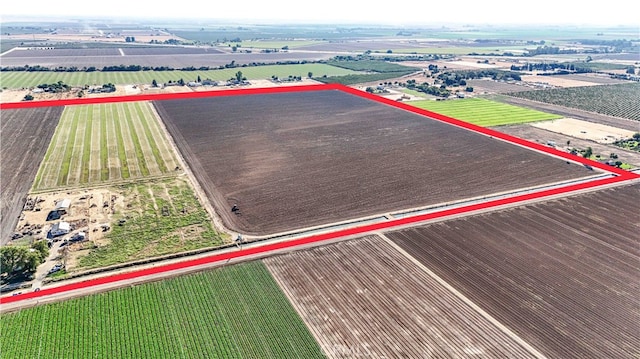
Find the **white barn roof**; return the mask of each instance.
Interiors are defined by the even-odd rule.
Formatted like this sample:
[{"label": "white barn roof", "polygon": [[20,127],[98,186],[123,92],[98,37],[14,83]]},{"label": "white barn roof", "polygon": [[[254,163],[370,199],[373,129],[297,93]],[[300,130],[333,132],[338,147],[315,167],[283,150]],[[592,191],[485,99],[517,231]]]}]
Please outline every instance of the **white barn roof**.
[{"label": "white barn roof", "polygon": [[70,199],[64,199],[62,200],[57,202],[56,205],[55,210],[65,209],[69,209],[71,201]]}]

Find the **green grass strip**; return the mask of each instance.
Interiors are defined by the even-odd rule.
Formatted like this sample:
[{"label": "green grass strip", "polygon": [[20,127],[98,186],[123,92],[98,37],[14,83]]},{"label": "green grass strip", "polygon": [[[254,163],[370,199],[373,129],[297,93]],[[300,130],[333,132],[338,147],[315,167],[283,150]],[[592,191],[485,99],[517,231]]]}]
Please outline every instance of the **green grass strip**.
[{"label": "green grass strip", "polygon": [[58,177],[57,186],[67,185],[69,173],[70,167],[70,163],[73,153],[73,149],[75,142],[77,127],[80,114],[80,110],[78,108],[74,108],[73,113],[73,118],[69,135],[64,151],[64,156],[61,165]]},{"label": "green grass strip", "polygon": [[128,163],[126,155],[126,151],[124,145],[124,141],[120,122],[122,119],[117,115],[118,111],[118,106],[123,106],[120,104],[111,104],[110,107],[112,117],[111,119],[115,126],[116,135],[117,141],[118,155],[120,162],[121,177],[124,179],[130,178],[130,172],[128,167]]},{"label": "green grass strip", "polygon": [[[152,152],[160,170],[163,174],[167,172],[167,167],[157,146],[157,142],[161,139],[154,139],[148,122],[156,120],[151,116],[149,116],[147,112],[143,112],[140,104],[136,101],[135,108],[140,120],[143,126],[146,137],[150,145]],[[147,103],[145,106],[149,106]]]},{"label": "green grass strip", "polygon": [[91,138],[92,134],[93,114],[93,108],[90,106],[88,106],[88,111],[86,119],[86,124],[84,136],[83,151],[82,156],[81,169],[81,173],[80,184],[89,183],[89,176],[91,156]]},{"label": "green grass strip", "polygon": [[131,114],[130,108],[131,104],[129,103],[122,104],[125,114],[125,119],[128,125],[128,126],[134,146],[136,156],[138,163],[139,168],[141,172],[142,176],[149,176],[150,173],[147,164],[134,123]]},{"label": "green grass strip", "polygon": [[106,109],[106,105],[100,105],[100,150],[101,172],[101,180],[105,181],[109,179],[108,151],[107,142],[107,128]]},{"label": "green grass strip", "polygon": [[[55,145],[57,142],[60,135],[61,130],[61,126],[62,120],[60,120],[57,125],[53,135],[46,152],[43,160],[39,167],[33,186],[34,189],[40,188],[43,174],[44,174],[46,165],[49,163],[51,155],[55,149]],[[61,118],[64,118],[64,111],[68,111],[66,107],[61,116]]]}]

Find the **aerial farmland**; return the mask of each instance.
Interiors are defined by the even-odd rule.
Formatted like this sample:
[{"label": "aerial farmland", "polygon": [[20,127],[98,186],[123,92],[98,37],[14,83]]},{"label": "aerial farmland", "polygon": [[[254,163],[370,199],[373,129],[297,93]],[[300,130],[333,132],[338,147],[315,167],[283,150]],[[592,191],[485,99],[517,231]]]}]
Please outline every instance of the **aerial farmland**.
[{"label": "aerial farmland", "polygon": [[2,23],[0,98],[1,115],[0,298],[0,349],[3,358],[496,358],[638,358],[640,344],[638,214],[640,173],[637,48],[636,27],[501,28],[471,25],[447,27],[216,24],[209,21],[166,24],[89,20],[32,24],[20,22]]}]

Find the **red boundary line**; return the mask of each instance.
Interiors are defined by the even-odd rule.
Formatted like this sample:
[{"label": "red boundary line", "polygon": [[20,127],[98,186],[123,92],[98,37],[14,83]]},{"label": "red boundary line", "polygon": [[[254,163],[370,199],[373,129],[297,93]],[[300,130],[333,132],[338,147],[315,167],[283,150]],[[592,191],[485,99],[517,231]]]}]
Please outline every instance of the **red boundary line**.
[{"label": "red boundary line", "polygon": [[262,246],[204,257],[116,275],[74,283],[13,296],[0,298],[0,303],[11,303],[109,283],[119,282],[163,272],[172,271],[238,258],[340,238],[419,223],[425,221],[449,216],[558,195],[640,178],[640,175],[576,156],[545,146],[429,111],[416,108],[406,104],[384,98],[342,85],[332,84],[328,85],[315,85],[232,90],[143,95],[50,101],[25,102],[0,104],[0,109],[11,109],[121,102],[179,99],[235,95],[266,94],[307,91],[338,90],[406,110],[489,136],[501,139],[512,143],[607,171],[617,176],[500,199],[424,214],[355,227]]}]

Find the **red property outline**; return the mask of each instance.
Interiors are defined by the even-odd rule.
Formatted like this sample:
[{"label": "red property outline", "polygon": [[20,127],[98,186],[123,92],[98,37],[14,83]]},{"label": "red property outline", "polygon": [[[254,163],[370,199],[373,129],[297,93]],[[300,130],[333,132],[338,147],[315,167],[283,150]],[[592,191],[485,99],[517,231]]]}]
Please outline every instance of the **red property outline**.
[{"label": "red property outline", "polygon": [[391,229],[435,219],[501,206],[593,188],[640,178],[640,175],[614,167],[557,150],[556,149],[465,122],[403,103],[388,99],[339,84],[315,85],[242,89],[162,94],[153,94],[111,97],[74,99],[51,101],[38,101],[0,104],[0,109],[15,109],[41,107],[139,101],[165,100],[221,96],[229,96],[309,91],[338,90],[405,110],[485,135],[545,153],[606,171],[616,176],[607,178],[524,194],[440,211],[354,227],[277,243],[269,243],[261,246],[184,261],[141,270],[84,281],[17,295],[0,298],[0,303],[11,303],[111,283],[124,281],[140,277],[239,258],[350,236]]}]

